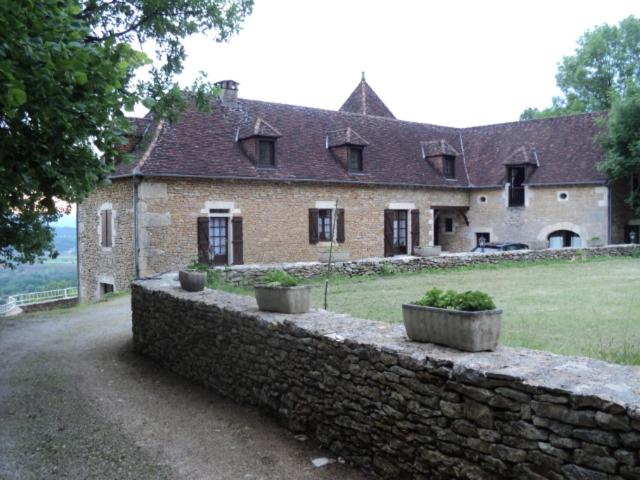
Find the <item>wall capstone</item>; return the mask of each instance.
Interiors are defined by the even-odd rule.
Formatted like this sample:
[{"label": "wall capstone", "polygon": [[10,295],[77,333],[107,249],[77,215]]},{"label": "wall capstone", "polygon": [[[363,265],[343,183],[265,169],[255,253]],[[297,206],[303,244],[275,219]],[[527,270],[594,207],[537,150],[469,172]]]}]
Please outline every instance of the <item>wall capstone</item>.
[{"label": "wall capstone", "polygon": [[260,406],[275,415],[292,430],[307,432],[342,457],[376,477],[392,479],[504,479],[590,479],[615,480],[640,478],[640,368],[503,346],[494,352],[470,353],[407,341],[403,327],[317,310],[299,316],[259,312],[254,299],[211,290],[192,294],[179,288],[175,273],[132,283],[133,340],[136,350],[158,361],[175,372],[239,402]]}]

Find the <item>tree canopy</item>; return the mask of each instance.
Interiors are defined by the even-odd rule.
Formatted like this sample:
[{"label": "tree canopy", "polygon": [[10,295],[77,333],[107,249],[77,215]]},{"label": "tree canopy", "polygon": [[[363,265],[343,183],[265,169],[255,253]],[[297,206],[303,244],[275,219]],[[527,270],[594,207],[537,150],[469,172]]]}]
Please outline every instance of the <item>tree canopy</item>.
[{"label": "tree canopy", "polygon": [[544,109],[528,108],[521,115],[521,120],[596,111],[608,110],[616,97],[625,96],[630,85],[640,85],[640,19],[630,16],[615,25],[604,24],[586,32],[580,38],[575,53],[562,59],[558,66],[556,83],[564,95],[552,98],[552,106]]},{"label": "tree canopy", "polygon": [[[111,172],[117,163],[128,159],[128,155],[118,149],[130,127],[124,114],[142,101],[154,115],[175,119],[186,104],[185,96],[174,77],[182,71],[186,53],[181,41],[190,34],[212,32],[216,41],[223,41],[238,31],[243,20],[251,12],[253,0],[8,0],[0,3],[0,265],[12,266],[22,262],[32,262],[42,255],[55,253],[52,228],[47,225],[61,216],[55,201],[80,202]],[[200,105],[212,90],[208,82],[200,81],[193,88],[194,96]],[[154,61],[133,45],[154,44],[156,53]],[[149,80],[136,81],[135,72],[144,65],[150,66]]]}]

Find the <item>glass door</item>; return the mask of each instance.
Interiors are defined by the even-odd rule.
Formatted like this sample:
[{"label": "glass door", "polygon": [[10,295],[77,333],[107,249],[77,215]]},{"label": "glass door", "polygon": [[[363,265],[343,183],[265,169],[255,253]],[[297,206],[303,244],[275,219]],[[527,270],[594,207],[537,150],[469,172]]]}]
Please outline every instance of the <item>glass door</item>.
[{"label": "glass door", "polygon": [[393,214],[393,255],[402,254],[407,254],[407,236],[408,232],[407,223],[407,210],[395,210]]},{"label": "glass door", "polygon": [[228,264],[228,217],[211,217],[209,224],[209,248],[210,260],[213,265],[224,265]]}]

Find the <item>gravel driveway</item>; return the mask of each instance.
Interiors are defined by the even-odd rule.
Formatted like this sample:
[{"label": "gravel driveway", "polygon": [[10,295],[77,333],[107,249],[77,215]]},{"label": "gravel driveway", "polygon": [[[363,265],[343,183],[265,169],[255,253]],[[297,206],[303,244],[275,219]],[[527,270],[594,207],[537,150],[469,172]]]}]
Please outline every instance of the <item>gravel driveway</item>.
[{"label": "gravel driveway", "polygon": [[0,479],[82,478],[119,479],[334,479],[354,480],[364,478],[358,471],[337,462],[318,468],[311,463],[313,459],[331,456],[310,440],[298,439],[254,408],[239,406],[161,369],[132,351],[129,296],[92,305],[0,319]]}]

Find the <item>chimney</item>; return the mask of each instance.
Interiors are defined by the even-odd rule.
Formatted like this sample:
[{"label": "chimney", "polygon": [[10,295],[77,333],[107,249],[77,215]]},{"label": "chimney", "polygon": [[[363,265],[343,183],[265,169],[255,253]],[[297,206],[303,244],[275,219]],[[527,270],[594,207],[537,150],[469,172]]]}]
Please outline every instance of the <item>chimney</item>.
[{"label": "chimney", "polygon": [[217,82],[213,85],[221,89],[219,96],[223,103],[231,103],[237,101],[239,83],[233,80],[224,80]]}]

